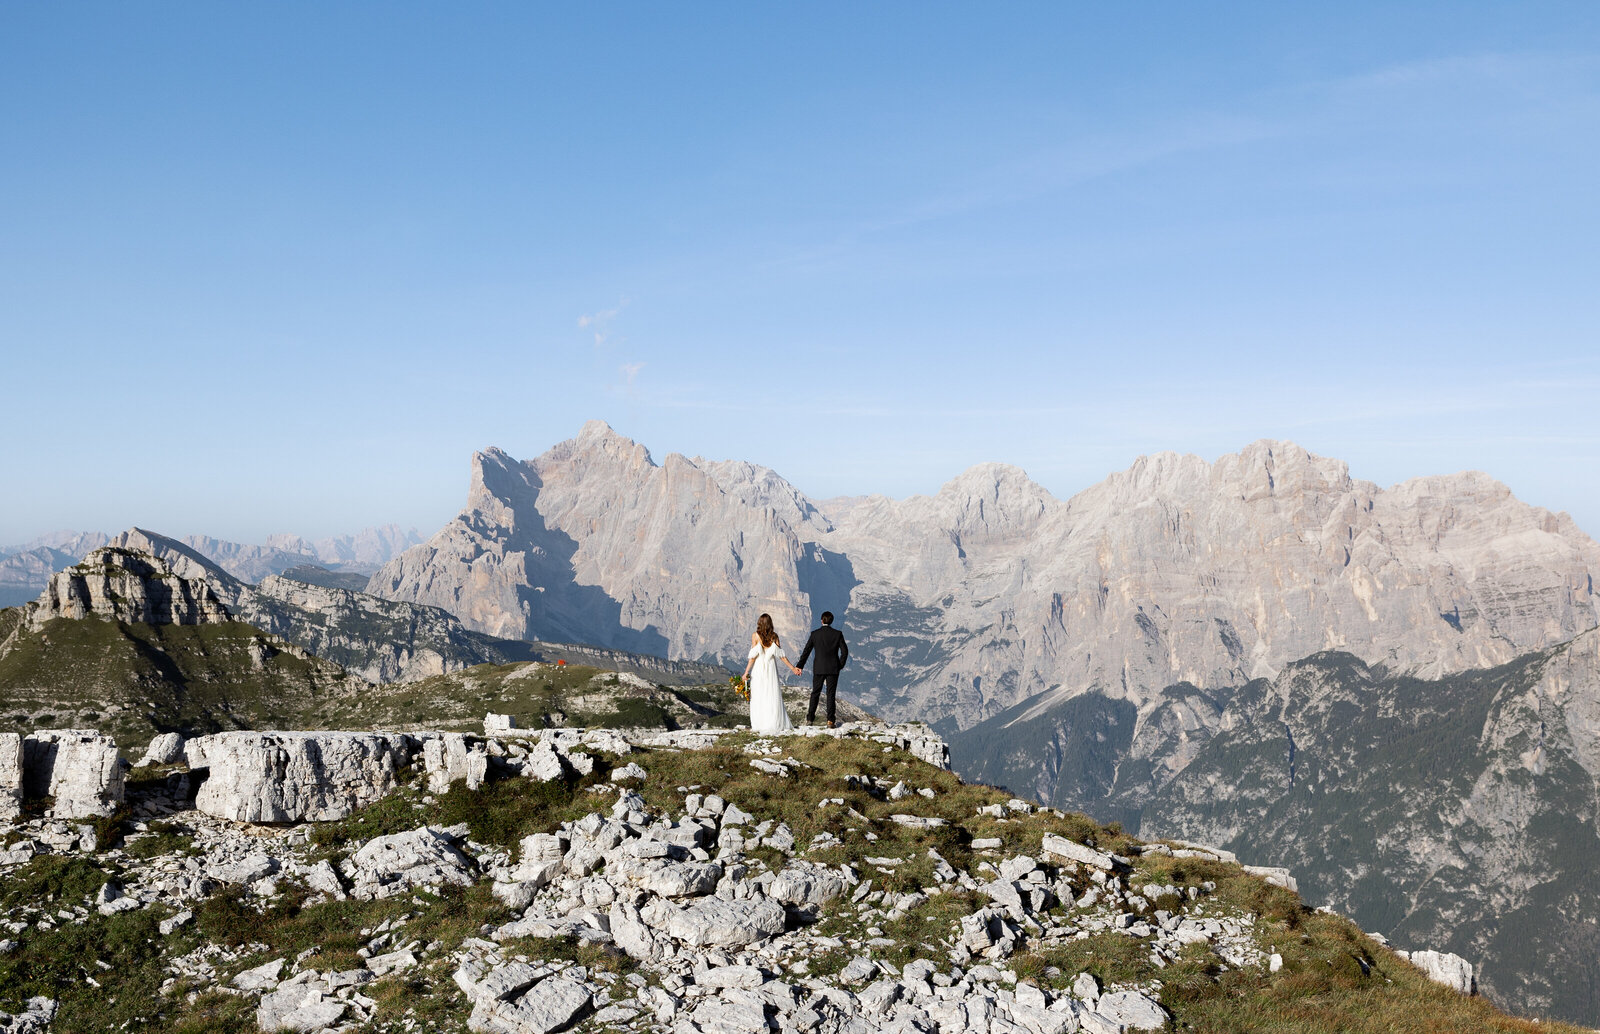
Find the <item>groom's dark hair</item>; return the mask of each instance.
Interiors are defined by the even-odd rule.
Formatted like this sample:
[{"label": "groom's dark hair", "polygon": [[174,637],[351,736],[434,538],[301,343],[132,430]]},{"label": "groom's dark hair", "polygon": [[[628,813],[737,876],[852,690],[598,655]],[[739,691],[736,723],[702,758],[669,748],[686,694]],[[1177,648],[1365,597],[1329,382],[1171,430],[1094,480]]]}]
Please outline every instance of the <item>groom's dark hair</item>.
[{"label": "groom's dark hair", "polygon": [[820,615],[820,620],[823,625],[831,625],[833,619],[833,615],[831,611],[825,611]]}]

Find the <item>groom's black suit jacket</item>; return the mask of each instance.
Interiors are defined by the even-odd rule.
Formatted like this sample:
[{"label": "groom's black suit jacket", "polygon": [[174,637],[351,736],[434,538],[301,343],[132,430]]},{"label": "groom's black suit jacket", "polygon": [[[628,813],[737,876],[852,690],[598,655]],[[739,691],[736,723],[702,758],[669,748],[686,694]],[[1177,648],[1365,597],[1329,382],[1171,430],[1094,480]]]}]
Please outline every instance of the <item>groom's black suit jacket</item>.
[{"label": "groom's black suit jacket", "polygon": [[825,624],[812,631],[795,667],[803,668],[814,650],[816,657],[813,668],[813,675],[838,675],[848,659],[849,652],[842,633]]}]

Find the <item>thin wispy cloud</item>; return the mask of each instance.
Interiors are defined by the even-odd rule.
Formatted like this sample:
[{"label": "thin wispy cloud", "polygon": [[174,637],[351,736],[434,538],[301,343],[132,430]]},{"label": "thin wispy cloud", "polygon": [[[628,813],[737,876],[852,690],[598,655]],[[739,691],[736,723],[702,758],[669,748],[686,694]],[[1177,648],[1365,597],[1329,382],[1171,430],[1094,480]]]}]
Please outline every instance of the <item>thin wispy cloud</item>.
[{"label": "thin wispy cloud", "polygon": [[601,310],[594,313],[580,315],[576,321],[579,329],[591,331],[595,348],[600,348],[609,343],[615,344],[619,339],[613,339],[610,325],[629,303],[626,298],[613,308]]}]

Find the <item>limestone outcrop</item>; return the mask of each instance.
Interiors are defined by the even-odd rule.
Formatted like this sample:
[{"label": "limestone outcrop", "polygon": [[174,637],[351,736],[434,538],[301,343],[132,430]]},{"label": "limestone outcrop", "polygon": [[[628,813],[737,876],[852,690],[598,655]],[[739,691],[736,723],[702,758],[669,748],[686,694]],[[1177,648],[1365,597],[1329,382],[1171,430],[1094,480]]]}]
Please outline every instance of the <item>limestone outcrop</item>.
[{"label": "limestone outcrop", "polygon": [[1399,952],[1436,982],[1465,994],[1474,994],[1476,989],[1473,967],[1469,961],[1457,954],[1428,950],[1421,950],[1413,952]]},{"label": "limestone outcrop", "polygon": [[52,797],[51,816],[63,819],[93,818],[112,814],[125,795],[123,765],[114,742],[109,737],[85,730],[37,731],[23,739],[23,784],[26,797]]},{"label": "limestone outcrop", "polygon": [[477,789],[488,776],[489,756],[485,745],[480,739],[473,743],[465,734],[453,733],[427,735],[422,744],[422,753],[430,791],[437,793],[446,792],[452,782],[464,781],[469,790]]},{"label": "limestone outcrop", "polygon": [[23,739],[19,733],[0,733],[0,822],[10,821],[20,816],[24,789],[24,758]]},{"label": "limestone outcrop", "polygon": [[29,622],[36,628],[55,618],[81,619],[92,616],[128,623],[190,625],[227,622],[231,615],[206,579],[183,577],[161,559],[144,552],[109,545],[93,551],[82,563],[54,575],[37,604],[29,607]]},{"label": "limestone outcrop", "polygon": [[414,741],[402,734],[339,732],[226,732],[192,739],[184,746],[190,768],[210,770],[197,795],[196,808],[207,814],[236,821],[279,823],[332,820],[346,817],[357,808],[380,798],[394,788],[398,771],[411,759]]}]

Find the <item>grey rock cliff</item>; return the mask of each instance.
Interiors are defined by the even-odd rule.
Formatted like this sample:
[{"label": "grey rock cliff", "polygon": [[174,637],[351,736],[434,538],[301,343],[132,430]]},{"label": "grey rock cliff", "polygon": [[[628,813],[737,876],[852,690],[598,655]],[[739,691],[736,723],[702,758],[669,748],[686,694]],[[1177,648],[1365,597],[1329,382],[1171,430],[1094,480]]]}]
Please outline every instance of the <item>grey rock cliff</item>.
[{"label": "grey rock cliff", "polygon": [[96,549],[82,563],[54,575],[38,603],[29,607],[29,622],[36,628],[55,618],[81,619],[92,616],[129,623],[194,625],[230,621],[228,611],[206,580],[182,577],[160,558],[142,552],[113,546]]},{"label": "grey rock cliff", "polygon": [[720,481],[732,468],[703,466],[675,454],[658,467],[645,449],[593,421],[576,437],[533,461],[519,462],[496,449],[474,455],[467,509],[428,542],[407,551],[375,574],[367,590],[387,598],[428,604],[448,610],[473,629],[499,636],[585,642],[682,659],[740,660],[756,614],[770,611],[782,634],[792,639],[809,629],[810,614],[801,581],[807,549],[789,519],[798,519],[797,494],[790,488],[776,507],[766,493],[778,479],[742,471],[736,487]]},{"label": "grey rock cliff", "polygon": [[61,819],[77,819],[111,815],[124,796],[123,765],[114,742],[108,737],[86,730],[37,731],[23,739],[23,786],[27,797],[53,797],[52,816]]},{"label": "grey rock cliff", "polygon": [[1351,477],[1345,465],[1286,443],[1260,442],[1214,463],[1169,453],[1151,456],[1062,503],[1014,468],[992,463],[972,468],[932,496],[814,502],[765,467],[669,456],[658,466],[643,447],[592,421],[577,437],[526,463],[493,449],[474,456],[467,508],[438,534],[389,563],[368,584],[376,595],[442,607],[481,632],[532,638],[574,638],[688,658],[742,662],[754,616],[767,610],[790,642],[804,634],[818,611],[832,608],[851,639],[853,662],[845,684],[869,709],[966,727],[1030,699],[1042,709],[1091,690],[1127,702],[1146,715],[1164,687],[1183,681],[1201,688],[1240,684],[1319,650],[1338,649],[1410,672],[1437,674],[1493,665],[1569,639],[1600,621],[1592,577],[1600,568],[1600,548],[1566,517],[1520,503],[1501,483],[1479,473],[1415,479],[1386,490]]},{"label": "grey rock cliff", "polygon": [[230,820],[263,823],[322,821],[343,818],[358,807],[375,801],[395,787],[397,771],[408,762],[413,752],[410,738],[397,734],[336,732],[292,733],[227,732],[189,740],[184,749],[191,768],[207,768],[210,774],[199,791],[195,807],[207,814]]},{"label": "grey rock cliff", "polygon": [[0,733],[0,822],[10,821],[20,816],[24,787],[24,760],[23,741],[21,735],[16,733]]}]

